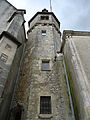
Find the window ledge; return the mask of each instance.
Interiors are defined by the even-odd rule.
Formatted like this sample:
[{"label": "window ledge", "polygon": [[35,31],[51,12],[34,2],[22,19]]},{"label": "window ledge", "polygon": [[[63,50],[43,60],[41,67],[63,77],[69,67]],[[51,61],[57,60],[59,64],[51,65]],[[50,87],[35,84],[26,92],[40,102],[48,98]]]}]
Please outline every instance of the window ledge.
[{"label": "window ledge", "polygon": [[39,114],[39,118],[46,119],[52,118],[54,116],[51,114]]},{"label": "window ledge", "polygon": [[50,69],[46,70],[41,69],[41,71],[52,71]]}]

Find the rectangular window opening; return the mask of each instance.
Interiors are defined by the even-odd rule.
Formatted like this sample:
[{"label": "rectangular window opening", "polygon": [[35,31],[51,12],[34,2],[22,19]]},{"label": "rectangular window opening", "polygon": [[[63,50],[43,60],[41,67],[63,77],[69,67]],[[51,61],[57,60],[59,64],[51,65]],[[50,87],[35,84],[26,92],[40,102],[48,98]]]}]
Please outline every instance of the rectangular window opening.
[{"label": "rectangular window opening", "polygon": [[0,57],[0,60],[4,62],[5,64],[8,58],[8,56],[6,54],[2,53]]},{"label": "rectangular window opening", "polygon": [[50,70],[50,61],[48,60],[42,60],[42,63],[41,70],[47,71]]},{"label": "rectangular window opening", "polygon": [[40,114],[51,114],[51,96],[41,96],[40,99]]},{"label": "rectangular window opening", "polygon": [[49,16],[41,16],[41,20],[49,20]]},{"label": "rectangular window opening", "polygon": [[42,30],[41,32],[43,36],[46,36],[46,30]]}]

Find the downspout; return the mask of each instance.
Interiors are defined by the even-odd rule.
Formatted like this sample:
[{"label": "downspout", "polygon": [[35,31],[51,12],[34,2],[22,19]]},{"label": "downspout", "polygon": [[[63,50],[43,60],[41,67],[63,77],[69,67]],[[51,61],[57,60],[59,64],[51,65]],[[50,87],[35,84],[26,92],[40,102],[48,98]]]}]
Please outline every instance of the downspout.
[{"label": "downspout", "polygon": [[66,78],[66,82],[68,90],[68,92],[70,103],[72,114],[72,120],[75,120],[75,117],[73,104],[71,94],[69,85],[67,72],[66,71],[66,66],[64,61],[63,59],[64,70]]},{"label": "downspout", "polygon": [[[72,120],[76,120],[75,117],[73,104],[72,100],[72,96],[71,95],[69,83],[68,76],[66,69],[65,61],[63,60],[64,71],[65,73],[66,81],[68,92],[70,104],[72,115]],[[63,52],[64,54],[64,48],[66,41],[66,34],[64,30],[63,34],[61,47],[60,50],[60,54],[61,52],[64,56]],[[64,57],[64,59],[65,59],[65,58]]]}]

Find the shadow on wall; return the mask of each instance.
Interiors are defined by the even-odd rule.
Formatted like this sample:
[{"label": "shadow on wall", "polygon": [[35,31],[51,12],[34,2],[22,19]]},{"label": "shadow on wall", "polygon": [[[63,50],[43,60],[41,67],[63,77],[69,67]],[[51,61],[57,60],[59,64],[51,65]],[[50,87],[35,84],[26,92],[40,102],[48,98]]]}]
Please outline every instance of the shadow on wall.
[{"label": "shadow on wall", "polygon": [[17,103],[17,107],[16,105],[15,107],[11,109],[10,114],[10,116],[8,120],[21,120],[22,113],[24,110],[22,105],[18,104]]}]

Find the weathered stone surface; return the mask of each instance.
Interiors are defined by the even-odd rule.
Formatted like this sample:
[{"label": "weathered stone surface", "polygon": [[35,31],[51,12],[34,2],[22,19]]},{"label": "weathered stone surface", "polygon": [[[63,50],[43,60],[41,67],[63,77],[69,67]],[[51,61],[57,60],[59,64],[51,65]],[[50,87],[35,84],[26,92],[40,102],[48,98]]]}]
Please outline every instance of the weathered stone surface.
[{"label": "weathered stone surface", "polygon": [[[21,10],[21,11],[17,9],[13,6],[7,1],[6,0],[2,0],[1,2],[0,0],[0,16],[3,16],[0,19],[0,119],[6,120],[7,117],[9,112],[10,106],[16,83],[18,75],[19,68],[24,46],[24,43],[26,39],[25,33],[24,24],[23,10]],[[5,113],[3,112],[6,111]]]},{"label": "weathered stone surface", "polygon": [[[66,31],[66,43],[64,49],[65,59],[67,70],[68,75],[70,84],[71,91],[73,99],[74,106],[76,118],[80,120],[89,120],[90,118],[89,110],[90,104],[90,89],[89,85],[90,87],[89,81],[90,83],[89,79],[90,75],[89,76],[90,67],[89,62],[90,60],[89,55],[88,53],[90,52],[89,47],[90,37],[90,33],[88,32],[82,32]],[[64,37],[65,39],[65,36]]]},{"label": "weathered stone surface", "polygon": [[[21,102],[24,107],[24,115],[22,118],[22,120],[38,120],[42,119],[39,117],[44,117],[44,119],[53,120],[70,120],[72,119],[72,115],[71,110],[69,105],[69,101],[68,92],[67,88],[64,74],[63,61],[62,56],[58,56],[55,62],[55,56],[57,55],[57,51],[59,51],[61,42],[60,39],[60,32],[57,31],[59,30],[56,30],[55,26],[46,24],[44,26],[42,25],[43,21],[41,21],[42,23],[36,26],[35,27],[31,32],[28,32],[28,39],[25,52],[24,61],[21,73],[20,82],[18,85],[17,90],[17,97],[20,104]],[[50,117],[49,115],[45,117],[45,116],[40,115],[40,96],[51,96],[52,111],[52,115]],[[50,70],[48,71],[42,71],[41,68],[42,60],[50,60]],[[44,37],[41,32],[42,30],[46,30],[46,34]],[[34,25],[38,16],[37,17],[34,22],[34,19],[33,21]],[[51,14],[50,17],[51,19]]]}]

